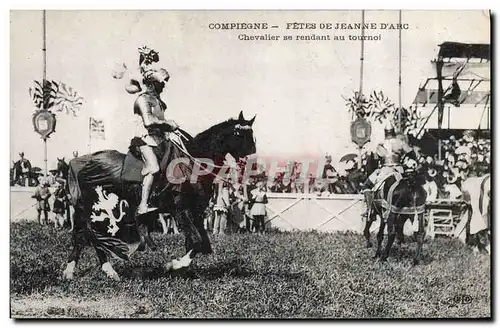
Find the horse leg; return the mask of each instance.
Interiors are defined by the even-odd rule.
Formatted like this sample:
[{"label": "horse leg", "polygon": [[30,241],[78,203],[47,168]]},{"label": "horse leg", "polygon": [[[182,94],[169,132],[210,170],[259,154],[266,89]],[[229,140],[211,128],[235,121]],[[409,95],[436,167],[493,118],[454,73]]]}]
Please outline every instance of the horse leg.
[{"label": "horse leg", "polygon": [[397,239],[397,243],[398,245],[402,245],[404,242],[404,228],[405,220],[403,220],[399,223],[401,224],[397,224],[396,229]]},{"label": "horse leg", "polygon": [[371,236],[370,229],[373,223],[377,218],[377,213],[376,215],[375,211],[371,211],[369,216],[366,219],[365,227],[363,233],[366,240],[366,248],[370,248],[374,245],[373,244],[371,241]]},{"label": "horse leg", "polygon": [[215,212],[214,215],[215,219],[214,217],[213,232],[213,234],[218,234],[219,232],[220,227],[220,223],[221,219],[220,220],[220,215],[219,211],[213,211]]},{"label": "horse leg", "polygon": [[103,251],[96,249],[97,256],[99,260],[101,267],[102,270],[106,275],[109,278],[116,281],[120,281],[120,278],[118,274],[114,269],[111,264],[108,258],[108,257]]},{"label": "horse leg", "polygon": [[147,229],[147,233],[145,235],[145,241],[152,251],[156,251],[157,250],[157,246],[155,242],[153,240],[151,235],[154,229],[154,226],[152,225],[148,225]]},{"label": "horse leg", "polygon": [[162,227],[163,232],[162,233],[163,235],[167,234],[168,230],[166,222],[164,218],[164,214],[160,212],[158,220],[160,223]]},{"label": "horse leg", "polygon": [[227,224],[227,219],[228,213],[222,212],[220,215],[220,233],[222,234],[226,234]]},{"label": "horse leg", "polygon": [[421,259],[421,256],[425,234],[424,218],[424,214],[422,213],[418,215],[418,221],[419,229],[417,235],[417,248],[414,259],[414,265],[420,264],[419,263]]},{"label": "horse leg", "polygon": [[381,254],[381,247],[384,237],[384,232],[386,223],[384,219],[382,217],[381,220],[378,233],[377,234],[377,249],[375,254],[374,257],[375,258],[379,257]]},{"label": "horse leg", "polygon": [[382,261],[386,261],[388,257],[394,241],[396,236],[396,226],[395,222],[397,218],[396,215],[391,213],[389,215],[387,224],[388,228],[388,239],[386,245],[386,246],[380,260]]},{"label": "horse leg", "polygon": [[84,227],[79,227],[73,231],[73,249],[67,262],[66,268],[63,272],[63,279],[72,280],[74,275],[74,271],[77,263],[80,257],[81,253],[85,246],[86,242]]},{"label": "horse leg", "polygon": [[207,233],[203,226],[203,221],[202,214],[199,215],[196,220],[191,210],[184,210],[178,215],[181,216],[179,221],[178,219],[179,227],[185,234],[185,240],[186,254],[179,260],[175,259],[167,264],[167,270],[176,270],[187,267],[190,265],[193,259],[198,253],[207,254],[212,253],[212,249],[210,243]]}]

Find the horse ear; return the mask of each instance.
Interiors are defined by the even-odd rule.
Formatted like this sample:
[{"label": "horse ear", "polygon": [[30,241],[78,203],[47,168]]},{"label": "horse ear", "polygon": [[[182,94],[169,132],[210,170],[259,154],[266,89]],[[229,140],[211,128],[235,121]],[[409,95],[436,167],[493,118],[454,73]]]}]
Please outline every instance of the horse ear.
[{"label": "horse ear", "polygon": [[60,160],[58,156],[57,159],[59,161],[61,161],[61,158]]},{"label": "horse ear", "polygon": [[252,126],[255,120],[256,116],[255,114],[254,117],[249,121],[249,125]]},{"label": "horse ear", "polygon": [[244,118],[243,113],[244,112],[240,111],[238,119],[240,121],[244,121]]},{"label": "horse ear", "polygon": [[64,158],[63,156],[62,161],[65,161],[65,157]]}]

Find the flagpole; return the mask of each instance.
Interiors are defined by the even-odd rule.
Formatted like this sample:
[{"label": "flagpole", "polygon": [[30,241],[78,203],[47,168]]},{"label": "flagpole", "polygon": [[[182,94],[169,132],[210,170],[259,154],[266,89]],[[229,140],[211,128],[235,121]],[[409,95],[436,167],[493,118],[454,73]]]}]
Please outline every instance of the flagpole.
[{"label": "flagpole", "polygon": [[91,154],[91,138],[92,140],[91,135],[91,117],[89,117],[89,125],[88,129],[89,133],[88,149],[88,153]]},{"label": "flagpole", "polygon": [[[47,60],[46,55],[46,10],[43,10],[42,23],[43,21],[43,46],[42,50],[43,54],[43,70],[42,93],[42,106],[43,110],[46,110],[45,105],[45,98],[44,91],[45,93],[46,75]],[[48,155],[47,142],[47,138],[43,138],[44,146],[44,169],[45,177],[49,176],[48,175]]]},{"label": "flagpole", "polygon": [[[363,84],[364,62],[364,35],[365,33],[364,28],[365,16],[365,12],[366,11],[362,10],[361,25],[361,45],[360,66],[360,71],[359,92],[359,99],[362,99],[363,88]],[[361,161],[362,151],[363,146],[359,146],[358,149],[358,169],[360,169],[362,165],[362,159]]]}]

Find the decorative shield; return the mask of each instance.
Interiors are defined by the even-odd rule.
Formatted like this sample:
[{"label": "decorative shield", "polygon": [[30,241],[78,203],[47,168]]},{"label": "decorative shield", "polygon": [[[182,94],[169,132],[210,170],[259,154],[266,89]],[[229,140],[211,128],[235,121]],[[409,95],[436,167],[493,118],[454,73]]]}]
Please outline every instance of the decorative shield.
[{"label": "decorative shield", "polygon": [[351,140],[361,148],[362,147],[369,141],[370,141],[371,133],[371,125],[366,119],[362,118],[357,118],[356,120],[351,123],[350,131],[351,133]]},{"label": "decorative shield", "polygon": [[39,110],[34,113],[33,118],[33,123],[35,132],[39,133],[43,139],[48,139],[49,135],[55,132],[56,123],[56,119],[55,114],[49,111],[45,110]]}]

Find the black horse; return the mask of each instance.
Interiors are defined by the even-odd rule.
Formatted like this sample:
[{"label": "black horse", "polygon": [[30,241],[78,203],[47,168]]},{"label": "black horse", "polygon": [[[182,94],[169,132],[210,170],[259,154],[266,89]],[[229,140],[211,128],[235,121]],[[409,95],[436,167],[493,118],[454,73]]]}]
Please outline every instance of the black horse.
[{"label": "black horse", "polygon": [[[413,152],[405,157],[414,163],[409,169],[407,165],[402,166],[406,169],[402,175],[396,171],[388,176],[375,192],[374,197],[367,206],[369,206],[369,212],[365,226],[364,233],[367,243],[367,247],[371,247],[370,234],[370,228],[373,222],[380,216],[380,224],[377,236],[377,249],[375,254],[375,258],[380,256],[380,261],[386,261],[388,257],[396,236],[398,236],[399,242],[402,243],[404,238],[403,233],[404,224],[409,218],[412,222],[418,219],[417,248],[414,258],[414,264],[418,264],[421,258],[421,254],[425,232],[425,224],[424,220],[425,204],[427,195],[423,187],[425,181],[422,171],[416,168],[416,161],[411,157],[415,157]],[[387,223],[388,240],[382,252],[382,242],[384,238],[384,231]]]},{"label": "black horse", "polygon": [[[68,185],[75,211],[74,217],[75,227],[73,234],[73,249],[64,272],[64,278],[71,279],[77,262],[84,247],[89,242],[95,249],[102,269],[109,278],[120,279],[108,261],[113,257],[128,260],[130,255],[136,250],[145,238],[142,230],[157,219],[158,211],[148,215],[135,216],[135,212],[139,203],[142,178],[141,173],[142,163],[132,149],[127,155],[113,150],[103,151],[73,159],[69,163]],[[238,160],[256,152],[252,126],[255,119],[245,120],[241,111],[238,119],[230,119],[214,126],[192,138],[188,137],[184,148],[168,143],[160,164],[161,174],[152,192],[157,201],[160,213],[171,213],[185,236],[186,254],[180,260],[174,259],[167,264],[167,270],[187,267],[197,253],[208,254],[212,253],[211,244],[203,224],[203,216],[213,192],[212,186],[217,170],[223,170],[224,159],[227,154]],[[200,168],[190,167],[193,162],[199,164],[201,159],[208,159],[214,163],[214,174],[201,174],[194,181],[192,173]],[[179,184],[171,183],[172,177],[179,178]]]},{"label": "black horse", "polygon": [[57,164],[56,173],[56,177],[58,177],[64,179],[66,182],[68,178],[69,167],[68,162],[67,164],[64,157],[62,158],[57,158]]}]

